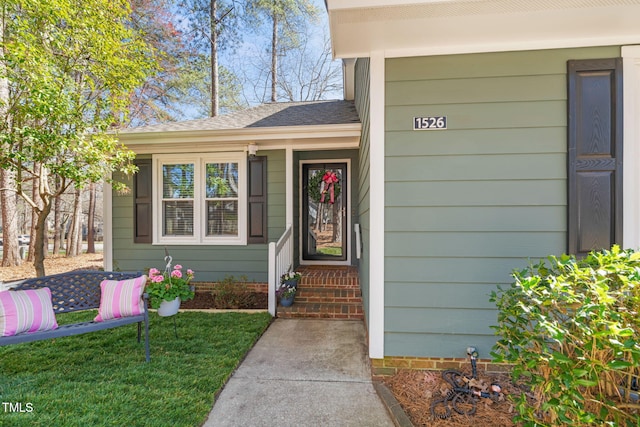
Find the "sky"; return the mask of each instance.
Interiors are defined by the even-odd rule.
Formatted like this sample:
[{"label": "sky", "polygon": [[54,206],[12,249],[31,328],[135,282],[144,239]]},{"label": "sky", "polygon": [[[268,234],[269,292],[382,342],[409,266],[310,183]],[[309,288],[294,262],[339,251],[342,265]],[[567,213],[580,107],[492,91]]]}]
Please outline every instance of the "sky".
[{"label": "sky", "polygon": [[[245,77],[249,83],[245,85],[245,96],[251,104],[255,104],[256,94],[252,82],[262,82],[269,77],[257,73],[255,63],[263,61],[269,62],[270,58],[267,49],[270,45],[270,28],[267,28],[264,34],[257,38],[246,37],[246,40],[232,52],[225,52],[221,58],[221,62],[223,65],[227,64],[235,70],[243,70]],[[328,17],[324,0],[311,0],[318,10],[319,14],[317,22],[311,24],[308,28],[310,36],[310,53],[312,57],[316,57],[320,54],[325,40],[329,39]],[[326,94],[325,99],[342,99],[343,95],[341,87],[339,89]],[[340,60],[331,62],[331,66],[341,69],[342,65]],[[270,86],[266,90],[270,94]],[[341,77],[339,81],[341,86]]]}]

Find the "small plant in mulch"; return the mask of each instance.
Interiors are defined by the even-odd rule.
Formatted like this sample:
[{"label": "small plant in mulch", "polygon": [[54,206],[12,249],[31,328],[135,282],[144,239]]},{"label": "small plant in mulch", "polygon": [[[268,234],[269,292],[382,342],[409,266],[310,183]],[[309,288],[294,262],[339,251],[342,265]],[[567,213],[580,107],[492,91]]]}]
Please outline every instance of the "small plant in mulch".
[{"label": "small plant in mulch", "polygon": [[215,299],[215,308],[239,308],[256,305],[255,297],[256,299],[255,293],[251,292],[247,284],[248,280],[246,276],[241,276],[237,278],[232,275],[227,275],[223,280],[216,285],[215,289],[212,293]]}]

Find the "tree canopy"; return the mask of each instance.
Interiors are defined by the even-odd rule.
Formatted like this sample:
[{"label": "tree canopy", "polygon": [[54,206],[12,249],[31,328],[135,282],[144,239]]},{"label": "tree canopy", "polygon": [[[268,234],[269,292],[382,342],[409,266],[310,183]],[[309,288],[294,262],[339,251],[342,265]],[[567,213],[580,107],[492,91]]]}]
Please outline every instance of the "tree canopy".
[{"label": "tree canopy", "polygon": [[[17,193],[32,206],[38,217],[36,229],[36,273],[44,274],[43,247],[47,216],[51,208],[52,199],[72,185],[79,187],[109,178],[112,171],[133,172],[131,161],[133,153],[120,144],[108,130],[125,121],[129,98],[133,91],[158,70],[154,52],[131,26],[129,2],[125,0],[5,0],[2,9],[3,35],[0,47],[0,79],[5,81],[8,89],[4,99],[0,99],[0,167],[16,171]],[[24,191],[21,185],[31,179],[38,188],[36,200]]]}]

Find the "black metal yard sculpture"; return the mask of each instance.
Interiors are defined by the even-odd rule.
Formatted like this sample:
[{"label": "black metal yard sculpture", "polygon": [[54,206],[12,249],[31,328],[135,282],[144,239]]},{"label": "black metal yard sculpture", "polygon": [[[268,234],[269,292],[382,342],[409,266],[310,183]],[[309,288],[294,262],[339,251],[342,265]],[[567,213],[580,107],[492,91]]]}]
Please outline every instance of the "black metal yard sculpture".
[{"label": "black metal yard sculpture", "polygon": [[431,412],[434,417],[444,419],[451,416],[451,408],[457,413],[463,415],[475,415],[478,398],[488,398],[497,401],[502,399],[502,387],[496,383],[492,383],[487,389],[477,377],[477,364],[478,352],[475,347],[467,347],[467,354],[470,358],[472,369],[472,376],[468,377],[459,371],[455,370],[446,370],[442,372],[442,378],[452,387],[443,399],[433,401],[430,408]]}]

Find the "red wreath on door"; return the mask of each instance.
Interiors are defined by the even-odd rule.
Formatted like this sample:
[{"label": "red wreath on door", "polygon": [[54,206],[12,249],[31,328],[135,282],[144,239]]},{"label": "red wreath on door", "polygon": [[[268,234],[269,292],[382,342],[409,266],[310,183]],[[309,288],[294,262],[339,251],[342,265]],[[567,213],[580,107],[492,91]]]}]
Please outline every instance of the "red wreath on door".
[{"label": "red wreath on door", "polygon": [[323,203],[325,199],[326,193],[329,192],[329,203],[334,205],[335,201],[335,185],[338,181],[338,178],[335,172],[327,171],[324,175],[322,179],[321,198],[320,202]]}]

